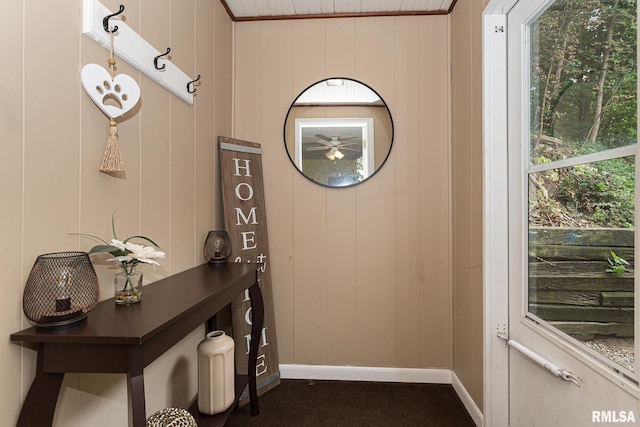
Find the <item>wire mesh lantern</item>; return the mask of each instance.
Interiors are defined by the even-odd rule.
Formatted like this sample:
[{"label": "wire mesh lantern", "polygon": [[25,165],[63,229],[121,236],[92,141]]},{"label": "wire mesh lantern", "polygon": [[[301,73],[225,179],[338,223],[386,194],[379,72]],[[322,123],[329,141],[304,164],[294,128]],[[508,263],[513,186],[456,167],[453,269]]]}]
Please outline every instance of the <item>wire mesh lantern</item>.
[{"label": "wire mesh lantern", "polygon": [[61,329],[74,326],[86,319],[87,313],[95,307],[99,299],[99,284],[97,276],[87,253],[83,252],[57,252],[38,256],[27,280],[23,296],[23,309],[27,318],[36,323],[37,329]]}]

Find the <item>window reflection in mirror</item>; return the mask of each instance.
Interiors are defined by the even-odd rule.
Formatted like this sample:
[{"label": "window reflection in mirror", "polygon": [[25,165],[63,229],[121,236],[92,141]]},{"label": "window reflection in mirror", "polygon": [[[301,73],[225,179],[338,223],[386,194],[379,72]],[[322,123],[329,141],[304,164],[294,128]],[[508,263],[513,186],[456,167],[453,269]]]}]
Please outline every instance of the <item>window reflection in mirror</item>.
[{"label": "window reflection in mirror", "polygon": [[359,184],[374,175],[388,158],[393,140],[393,123],[387,105],[375,91],[363,83],[348,78],[331,78],[316,83],[308,87],[295,99],[288,112],[284,128],[284,135],[287,152],[293,164],[305,177],[314,182],[329,187],[347,187]]}]

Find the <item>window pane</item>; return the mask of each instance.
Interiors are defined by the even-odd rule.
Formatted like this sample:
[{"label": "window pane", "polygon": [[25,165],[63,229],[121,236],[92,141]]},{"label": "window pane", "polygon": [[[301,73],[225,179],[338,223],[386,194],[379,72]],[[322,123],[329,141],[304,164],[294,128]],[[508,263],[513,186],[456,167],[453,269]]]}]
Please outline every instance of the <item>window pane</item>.
[{"label": "window pane", "polygon": [[529,27],[530,96],[529,103],[529,163],[535,172],[528,174],[529,216],[529,255],[528,306],[529,312],[582,342],[629,370],[633,370],[634,310],[634,280],[635,176],[633,156],[571,166],[552,162],[588,154],[596,154],[614,148],[635,144],[637,139],[637,43],[636,0],[556,0]]},{"label": "window pane", "polygon": [[637,137],[636,114],[636,44],[636,1],[624,0],[557,0],[529,26],[531,47],[530,58],[530,164],[536,164],[591,153],[634,143]]},{"label": "window pane", "polygon": [[634,156],[529,174],[529,257],[528,306],[529,312],[582,342],[633,372],[634,306],[634,279],[633,275],[634,243],[635,179]]}]

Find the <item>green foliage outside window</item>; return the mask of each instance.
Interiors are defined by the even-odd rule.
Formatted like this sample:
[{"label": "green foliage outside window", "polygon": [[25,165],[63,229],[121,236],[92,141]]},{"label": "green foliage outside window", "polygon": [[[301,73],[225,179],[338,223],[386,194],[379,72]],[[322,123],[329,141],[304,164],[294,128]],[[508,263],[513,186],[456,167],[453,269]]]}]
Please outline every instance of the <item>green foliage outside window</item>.
[{"label": "green foliage outside window", "polygon": [[[637,40],[636,0],[558,0],[544,12],[531,28],[531,67],[530,162],[535,165],[634,144],[637,140]],[[632,156],[541,172],[530,176],[530,222],[535,225],[597,227],[634,227],[635,160]]]}]

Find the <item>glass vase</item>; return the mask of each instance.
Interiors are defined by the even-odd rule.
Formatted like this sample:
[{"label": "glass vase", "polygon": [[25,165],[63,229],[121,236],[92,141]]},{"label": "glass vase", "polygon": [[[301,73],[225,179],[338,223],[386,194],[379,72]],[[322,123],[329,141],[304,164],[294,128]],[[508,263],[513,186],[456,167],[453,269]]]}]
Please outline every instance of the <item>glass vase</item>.
[{"label": "glass vase", "polygon": [[119,305],[128,305],[141,301],[143,278],[142,272],[136,270],[136,265],[126,265],[121,267],[121,271],[114,275],[114,287],[115,303]]}]

